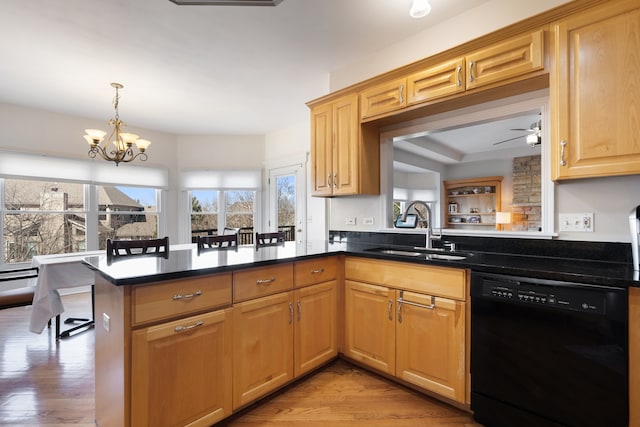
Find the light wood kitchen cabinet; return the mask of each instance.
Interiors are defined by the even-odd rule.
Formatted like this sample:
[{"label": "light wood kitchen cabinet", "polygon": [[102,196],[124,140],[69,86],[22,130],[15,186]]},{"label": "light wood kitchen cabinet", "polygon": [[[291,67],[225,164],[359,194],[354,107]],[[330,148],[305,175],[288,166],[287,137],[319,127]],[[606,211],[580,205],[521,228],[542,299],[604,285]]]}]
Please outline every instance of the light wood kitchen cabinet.
[{"label": "light wood kitchen cabinet", "polygon": [[336,100],[312,106],[311,114],[311,171],[313,187],[312,192],[314,196],[332,196],[366,194],[379,194],[379,143],[377,139],[371,144],[365,146],[360,127],[358,109],[358,94],[349,94]]},{"label": "light wood kitchen cabinet", "polygon": [[[235,304],[233,308],[233,410],[242,407],[277,389],[295,378],[329,361],[337,355],[337,258],[327,257],[270,266],[253,268],[234,272],[234,295],[245,301]],[[274,284],[281,283],[277,293],[258,298],[261,284],[256,283],[266,281]],[[295,291],[287,289],[292,289],[295,277]]]},{"label": "light wood kitchen cabinet", "polygon": [[230,415],[231,411],[229,396],[231,392],[231,313],[232,273],[217,274],[127,286],[115,286],[98,274],[95,277],[95,312],[100,320],[96,322],[95,335],[96,421],[102,427],[125,427],[179,425],[207,426]]},{"label": "light wood kitchen cabinet", "polygon": [[550,88],[552,127],[552,179],[562,179],[635,174],[640,173],[640,106],[637,101],[640,97],[640,55],[640,6],[637,0],[620,0],[602,5],[574,15],[553,25],[555,36],[555,66],[552,70]]},{"label": "light wood kitchen cabinet", "polygon": [[545,65],[544,46],[544,31],[542,29],[496,43],[462,56],[456,57],[409,73],[406,77],[392,78],[387,81],[367,87],[360,92],[360,118],[364,120],[383,115],[411,106],[486,86],[512,82],[544,69]]},{"label": "light wood kitchen cabinet", "polygon": [[446,298],[398,290],[396,294],[396,377],[425,389],[459,402],[464,402],[465,396],[465,315],[465,303]]},{"label": "light wood kitchen cabinet", "polygon": [[504,41],[473,52],[465,56],[466,68],[466,89],[468,90],[495,83],[511,81],[515,78],[540,70],[544,69],[544,30],[540,30],[524,35],[508,39]]},{"label": "light wood kitchen cabinet", "polygon": [[424,70],[410,74],[407,79],[407,105],[411,105],[436,99],[449,95],[463,92],[466,90],[465,79],[465,63],[464,58],[456,58],[428,68]]},{"label": "light wood kitchen cabinet", "polygon": [[629,334],[629,406],[630,410],[629,419],[629,426],[640,426],[640,288],[629,287],[629,324],[628,328]]},{"label": "light wood kitchen cabinet", "polygon": [[345,280],[345,336],[344,355],[363,364],[385,373],[395,375],[395,324],[394,303],[395,291],[386,287]]},{"label": "light wood kitchen cabinet", "polygon": [[294,265],[294,287],[296,288],[294,298],[296,307],[294,334],[294,372],[296,378],[318,367],[336,357],[338,353],[338,326],[340,317],[338,315],[338,257],[334,256],[325,257],[296,261]]},{"label": "light wood kitchen cabinet", "polygon": [[364,258],[346,257],[345,262],[345,356],[363,364],[429,391],[464,404],[467,396],[468,363],[467,342],[467,310],[468,274],[467,270]]},{"label": "light wood kitchen cabinet", "polygon": [[292,300],[293,292],[284,292],[233,305],[233,410],[239,408],[286,384],[294,378],[293,355],[294,309]]},{"label": "light wood kitchen cabinet", "polygon": [[338,350],[337,327],[338,318],[337,311],[337,283],[334,279],[323,283],[296,289],[294,297],[295,302],[294,353],[294,374],[296,378],[322,365],[337,356]]},{"label": "light wood kitchen cabinet", "polygon": [[360,106],[361,118],[363,119],[385,113],[403,108],[407,105],[407,78],[398,78],[371,87],[364,90],[360,93]]},{"label": "light wood kitchen cabinet", "polygon": [[232,365],[231,350],[231,308],[135,330],[132,334],[132,377],[131,384],[133,401],[131,407],[131,426],[174,426],[179,425],[208,426],[230,415],[232,411],[231,393],[232,387],[231,369]]}]

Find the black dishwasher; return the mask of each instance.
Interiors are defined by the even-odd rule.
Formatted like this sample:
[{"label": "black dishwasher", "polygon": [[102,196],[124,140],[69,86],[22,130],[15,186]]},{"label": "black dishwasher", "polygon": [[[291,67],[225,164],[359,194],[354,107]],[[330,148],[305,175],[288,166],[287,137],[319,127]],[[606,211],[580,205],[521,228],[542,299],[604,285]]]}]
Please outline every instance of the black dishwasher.
[{"label": "black dishwasher", "polygon": [[573,283],[473,272],[471,281],[471,405],[476,421],[490,427],[537,427],[558,426],[593,427],[623,427],[628,425],[627,328],[627,290],[623,288],[585,285]]}]

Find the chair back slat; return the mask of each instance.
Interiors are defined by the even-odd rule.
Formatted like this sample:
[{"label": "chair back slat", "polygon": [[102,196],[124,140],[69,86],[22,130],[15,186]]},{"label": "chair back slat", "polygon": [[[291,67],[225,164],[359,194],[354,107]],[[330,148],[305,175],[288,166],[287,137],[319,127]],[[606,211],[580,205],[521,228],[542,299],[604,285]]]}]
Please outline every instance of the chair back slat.
[{"label": "chair back slat", "polygon": [[285,232],[280,232],[260,233],[256,232],[255,244],[256,250],[262,247],[275,246],[285,246]]},{"label": "chair back slat", "polygon": [[163,237],[165,238],[138,240],[115,240],[107,239],[107,260],[111,261],[117,258],[121,258],[135,256],[161,256],[168,259],[169,253],[169,241],[168,237]]},{"label": "chair back slat", "polygon": [[196,241],[198,253],[199,254],[206,251],[216,249],[229,249],[229,248],[237,250],[238,246],[238,234],[237,233],[233,234],[219,235],[214,236],[210,235],[204,236],[197,236]]}]

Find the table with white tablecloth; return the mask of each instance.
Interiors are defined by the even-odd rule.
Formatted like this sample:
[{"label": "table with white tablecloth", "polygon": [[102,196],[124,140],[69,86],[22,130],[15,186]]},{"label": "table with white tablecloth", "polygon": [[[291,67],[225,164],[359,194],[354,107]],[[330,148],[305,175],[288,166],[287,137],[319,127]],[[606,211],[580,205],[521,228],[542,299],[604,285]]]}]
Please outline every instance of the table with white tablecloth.
[{"label": "table with white tablecloth", "polygon": [[[30,279],[30,285],[35,287],[29,328],[31,332],[41,333],[51,319],[64,312],[64,307],[58,290],[68,288],[93,285],[95,280],[93,271],[81,261],[86,257],[106,254],[104,251],[80,252],[79,253],[35,256],[32,260],[32,267],[38,267],[39,271],[37,278]],[[89,306],[87,311],[92,310]]]}]

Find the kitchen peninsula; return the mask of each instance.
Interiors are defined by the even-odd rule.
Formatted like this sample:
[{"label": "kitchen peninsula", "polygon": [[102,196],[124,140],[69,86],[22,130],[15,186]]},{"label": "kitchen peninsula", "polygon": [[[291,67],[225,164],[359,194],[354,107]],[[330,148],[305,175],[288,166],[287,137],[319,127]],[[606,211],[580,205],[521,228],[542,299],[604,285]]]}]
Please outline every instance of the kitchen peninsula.
[{"label": "kitchen peninsula", "polygon": [[[504,254],[475,251],[463,260],[428,260],[379,252],[380,247],[407,248],[390,242],[382,232],[383,240],[346,238],[338,232],[323,251],[307,255],[296,254],[294,243],[256,250],[251,246],[209,252],[198,255],[195,246],[171,250],[169,258],[147,257],[118,261],[108,265],[105,257],[88,257],[85,262],[96,271],[96,419],[99,426],[189,425],[204,426],[215,423],[342,354],[349,359],[383,372],[350,350],[349,335],[360,329],[349,312],[349,292],[385,287],[403,293],[403,300],[435,305],[442,310],[455,310],[446,327],[455,329],[451,348],[458,348],[453,365],[464,367],[462,380],[450,377],[450,385],[422,378],[418,384],[410,382],[411,375],[397,368],[397,361],[391,377],[461,407],[469,405],[468,364],[469,277],[471,271],[514,273],[589,283],[632,286],[638,285],[628,263],[582,261],[557,257]],[[458,246],[473,248],[472,238]]]}]

